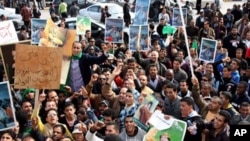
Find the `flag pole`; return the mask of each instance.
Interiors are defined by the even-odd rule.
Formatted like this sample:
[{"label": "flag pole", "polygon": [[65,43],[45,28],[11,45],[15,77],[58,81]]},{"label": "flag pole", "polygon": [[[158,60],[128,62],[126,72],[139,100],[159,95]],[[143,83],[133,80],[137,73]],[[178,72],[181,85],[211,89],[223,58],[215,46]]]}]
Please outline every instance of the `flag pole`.
[{"label": "flag pole", "polygon": [[[180,12],[182,24],[182,26],[184,33],[185,42],[186,46],[189,59],[190,69],[192,77],[195,76],[194,73],[192,62],[191,58],[192,60],[192,58],[190,54],[190,52],[189,47],[187,34],[185,26],[184,17],[183,13],[182,8],[180,5],[181,1],[180,0],[176,0],[178,1],[178,5]],[[188,8],[187,11],[188,13]]]}]

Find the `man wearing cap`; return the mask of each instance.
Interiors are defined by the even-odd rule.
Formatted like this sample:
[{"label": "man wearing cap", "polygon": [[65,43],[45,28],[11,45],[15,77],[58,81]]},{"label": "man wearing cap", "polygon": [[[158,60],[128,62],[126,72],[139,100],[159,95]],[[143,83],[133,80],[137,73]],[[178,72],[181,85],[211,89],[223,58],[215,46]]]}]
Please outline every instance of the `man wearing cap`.
[{"label": "man wearing cap", "polygon": [[99,104],[98,111],[95,112],[95,114],[99,120],[102,120],[103,118],[103,112],[108,109],[109,109],[109,102],[106,100],[102,100]]},{"label": "man wearing cap", "polygon": [[85,137],[86,131],[87,133],[87,129],[86,125],[83,124],[83,123],[79,123],[75,125],[74,128],[73,132],[72,133],[73,137],[75,141],[86,141]]},{"label": "man wearing cap", "polygon": [[205,20],[204,11],[202,10],[198,13],[200,13],[200,17],[199,15],[196,19],[196,26],[199,27],[200,30],[203,26]]}]

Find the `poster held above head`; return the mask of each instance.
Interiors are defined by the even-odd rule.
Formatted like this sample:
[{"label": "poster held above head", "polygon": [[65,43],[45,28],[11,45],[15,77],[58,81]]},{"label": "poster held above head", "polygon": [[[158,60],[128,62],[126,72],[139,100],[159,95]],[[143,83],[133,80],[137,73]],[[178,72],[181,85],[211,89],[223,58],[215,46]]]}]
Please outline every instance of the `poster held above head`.
[{"label": "poster held above head", "polygon": [[148,25],[144,25],[142,26],[130,26],[129,31],[129,48],[131,51],[135,51],[137,50],[137,46],[141,47],[140,48],[139,50],[143,51],[147,51],[149,48],[149,43],[150,45],[149,38],[149,30]]},{"label": "poster held above head", "polygon": [[42,39],[43,34],[46,24],[47,20],[43,19],[32,18],[31,21],[31,40],[32,42],[30,43],[35,44],[39,44],[39,41],[41,37]]},{"label": "poster held above head", "polygon": [[[183,15],[182,16],[180,10],[179,8],[173,8],[173,14],[172,25],[177,27],[181,26],[186,25],[187,21],[187,8],[180,8],[182,9],[182,13]],[[184,19],[184,25],[182,22],[181,15]]]},{"label": "poster held above head", "polygon": [[48,19],[45,28],[44,33],[44,37],[40,39],[39,44],[39,46],[50,47],[62,47],[63,49],[63,56],[62,67],[61,72],[62,70],[61,76],[60,84],[65,84],[66,82],[69,69],[70,61],[72,53],[72,46],[75,40],[76,34],[76,30],[71,30],[59,27],[50,19]]},{"label": "poster held above head", "polygon": [[10,86],[8,81],[3,81],[5,82],[0,82],[0,113],[1,117],[0,124],[0,131],[5,130],[11,129],[15,127],[16,119],[14,111],[14,107],[12,99],[11,91],[10,90]]},{"label": "poster held above head", "polygon": [[137,0],[135,6],[136,4],[135,9],[135,14],[134,21],[133,25],[147,25],[148,23],[149,8],[150,6],[150,0]]},{"label": "poster held above head", "polygon": [[14,87],[20,89],[28,88],[45,89],[59,89],[61,73],[62,63],[62,48],[40,47],[39,47],[28,45],[17,44],[16,49],[15,71],[15,78]]},{"label": "poster held above head", "polygon": [[107,20],[106,18],[105,25],[105,35],[104,40],[105,42],[118,43],[123,43],[123,19],[114,19],[108,18]]},{"label": "poster held above head", "polygon": [[16,46],[16,44],[25,44],[29,45],[31,44],[31,40],[24,40],[26,41],[22,41],[15,43],[13,43],[1,45],[0,44],[1,54],[2,59],[5,72],[6,78],[9,82],[10,84],[14,84],[14,80],[15,64],[15,58],[16,50],[15,52]]},{"label": "poster held above head", "polygon": [[91,22],[89,17],[86,17],[78,16],[76,22],[76,29],[77,35],[84,35],[86,31],[87,30],[91,30]]},{"label": "poster held above head", "polygon": [[13,22],[10,20],[6,21],[2,21],[0,25],[0,45],[5,44],[14,43],[19,41],[18,38]]},{"label": "poster held above head", "polygon": [[207,39],[209,38],[202,38],[200,49],[199,58],[199,60],[212,63],[214,62],[217,48],[217,40]]}]

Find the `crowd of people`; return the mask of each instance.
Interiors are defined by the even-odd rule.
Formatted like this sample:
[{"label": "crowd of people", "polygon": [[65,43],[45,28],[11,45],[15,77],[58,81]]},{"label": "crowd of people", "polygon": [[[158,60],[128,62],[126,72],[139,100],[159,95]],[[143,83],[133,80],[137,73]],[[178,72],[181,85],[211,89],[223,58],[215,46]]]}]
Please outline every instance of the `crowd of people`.
[{"label": "crowd of people", "polygon": [[[72,46],[72,57],[67,78],[66,84],[55,90],[39,90],[39,100],[35,102],[35,90],[31,88],[23,90],[11,88],[13,98],[16,120],[16,127],[12,129],[1,131],[0,140],[23,141],[69,141],[73,140],[80,141],[143,141],[148,130],[144,130],[134,122],[133,117],[139,106],[148,95],[153,95],[159,102],[155,110],[161,110],[165,115],[166,120],[173,118],[185,121],[188,125],[184,141],[229,141],[230,125],[250,125],[250,66],[250,34],[249,13],[250,1],[241,5],[235,5],[223,15],[215,4],[208,5],[203,9],[199,11],[199,15],[196,19],[187,11],[186,34],[180,26],[174,35],[166,35],[161,32],[165,25],[171,24],[172,14],[171,7],[163,7],[158,17],[160,25],[149,23],[151,45],[149,51],[140,51],[138,45],[133,53],[126,44],[116,44],[103,42],[103,37],[93,38],[89,29],[79,41],[75,41]],[[215,61],[209,63],[199,60],[200,45],[202,38],[208,38],[217,41]],[[148,120],[152,114],[145,109],[140,111],[145,113],[144,121],[150,130]],[[3,69],[3,63],[0,64],[1,79],[6,80]],[[188,35],[189,48],[186,47],[184,34]],[[126,26],[132,23],[124,15]],[[171,136],[161,137],[168,141]],[[130,6],[124,5],[125,12]],[[190,57],[186,52],[190,50]],[[114,54],[109,54],[111,49]]]}]

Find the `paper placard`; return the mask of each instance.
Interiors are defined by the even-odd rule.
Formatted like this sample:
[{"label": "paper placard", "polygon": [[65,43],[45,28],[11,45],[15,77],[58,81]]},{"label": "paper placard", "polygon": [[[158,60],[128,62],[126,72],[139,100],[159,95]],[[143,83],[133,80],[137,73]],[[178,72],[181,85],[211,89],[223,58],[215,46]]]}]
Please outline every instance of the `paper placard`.
[{"label": "paper placard", "polygon": [[9,21],[2,21],[0,25],[0,45],[5,44],[17,42],[19,41],[17,35],[13,22],[11,20]]},{"label": "paper placard", "polygon": [[15,71],[15,80],[14,84],[15,88],[19,88],[21,89],[29,87],[40,89],[58,89],[60,84],[61,71],[62,65],[62,48],[41,47],[33,46],[29,45],[17,44],[16,48]]}]

